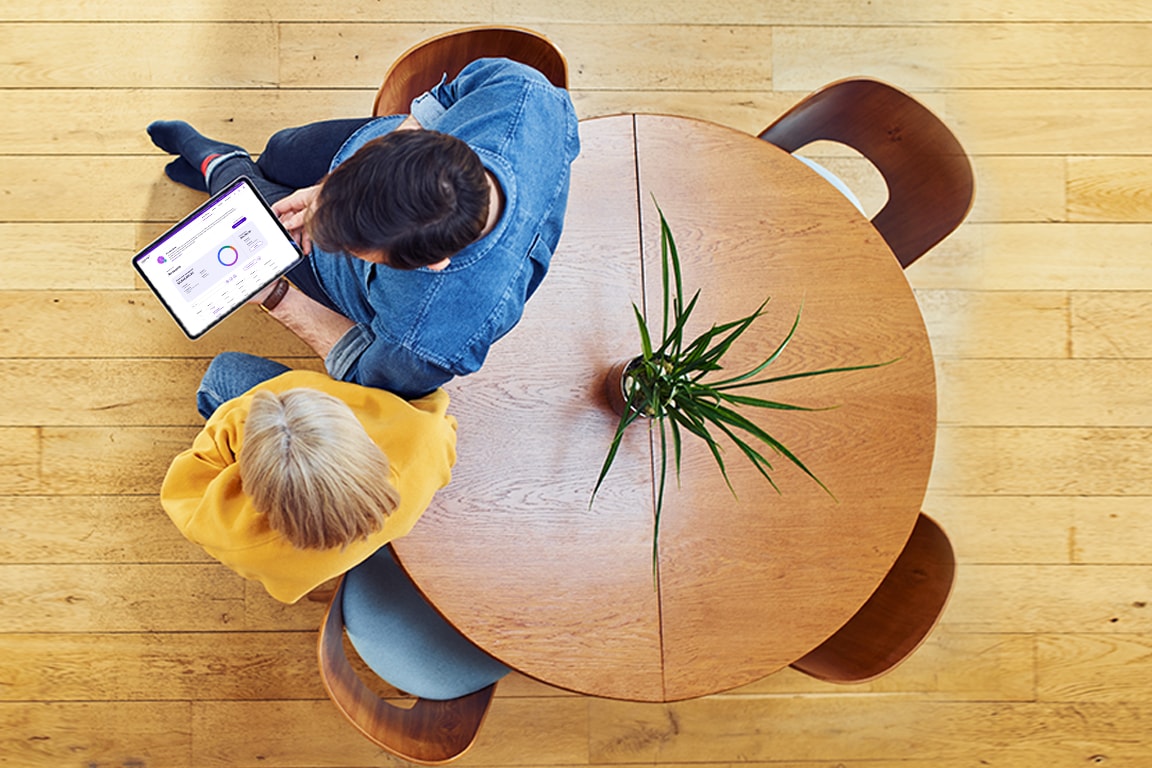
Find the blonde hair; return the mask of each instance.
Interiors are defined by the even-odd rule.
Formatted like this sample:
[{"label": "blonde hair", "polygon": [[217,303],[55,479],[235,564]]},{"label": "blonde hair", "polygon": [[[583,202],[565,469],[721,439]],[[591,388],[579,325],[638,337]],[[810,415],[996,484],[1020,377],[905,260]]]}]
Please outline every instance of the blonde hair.
[{"label": "blonde hair", "polygon": [[319,390],[299,388],[276,393],[265,390],[255,391],[244,428],[243,444],[238,459],[242,487],[258,511],[266,515],[270,526],[285,536],[294,546],[305,549],[325,549],[343,546],[381,530],[385,517],[399,505],[399,493],[390,481],[389,461],[381,449],[374,443],[346,403]]}]

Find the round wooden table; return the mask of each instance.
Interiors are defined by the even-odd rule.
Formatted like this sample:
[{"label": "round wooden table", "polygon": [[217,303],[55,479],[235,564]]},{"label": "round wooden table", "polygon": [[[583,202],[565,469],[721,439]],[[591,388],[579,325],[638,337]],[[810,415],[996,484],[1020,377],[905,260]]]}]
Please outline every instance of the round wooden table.
[{"label": "round wooden table", "polygon": [[[459,419],[459,458],[454,477],[410,535],[394,543],[400,560],[435,606],[475,642],[519,671],[554,685],[598,696],[648,701],[672,701],[722,691],[757,679],[801,657],[838,629],[864,603],[894,562],[916,521],[930,472],[935,436],[935,378],[930,346],[916,300],[894,256],[866,219],[822,178],[783,151],[751,136],[703,121],[656,115],[624,115],[583,121],[564,234],[546,279],[515,330],[494,346],[481,372],[451,383],[452,411]],[[835,495],[835,499],[785,460],[774,461],[779,494],[731,447],[726,451],[735,499],[703,444],[687,440],[680,488],[671,482],[664,501],[656,572],[653,567],[654,444],[645,426],[633,426],[593,506],[588,501],[617,422],[602,391],[611,365],[640,351],[631,302],[659,317],[660,265],[658,202],[679,245],[688,293],[701,288],[695,331],[748,314],[770,295],[768,311],[726,359],[734,370],[768,356],[803,307],[798,333],[771,370],[780,373],[896,360],[892,366],[775,384],[761,395],[829,410],[810,412],[748,411],[754,419],[796,453]]]}]

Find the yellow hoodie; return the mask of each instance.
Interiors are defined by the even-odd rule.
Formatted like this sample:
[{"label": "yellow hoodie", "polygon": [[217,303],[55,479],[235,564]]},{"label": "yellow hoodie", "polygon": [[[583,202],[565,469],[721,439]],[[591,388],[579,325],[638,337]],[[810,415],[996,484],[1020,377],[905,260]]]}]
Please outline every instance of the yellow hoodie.
[{"label": "yellow hoodie", "polygon": [[[419,400],[407,401],[385,391],[333,380],[326,375],[309,371],[290,371],[257,386],[253,390],[218,407],[190,448],[174,458],[161,488],[161,505],[186,538],[202,546],[209,554],[244,577],[259,580],[274,599],[292,604],[317,586],[360,563],[386,543],[408,533],[429,504],[435,492],[447,484],[456,458],[456,420],[446,413],[449,396],[441,389]],[[242,489],[237,460],[243,437],[243,429],[254,391],[262,389],[279,392],[295,388],[309,388],[323,391],[345,402],[390,461],[391,481],[399,491],[400,505],[385,520],[384,527],[366,540],[356,541],[341,549],[308,550],[295,547],[268,525],[264,515],[255,510]]]}]

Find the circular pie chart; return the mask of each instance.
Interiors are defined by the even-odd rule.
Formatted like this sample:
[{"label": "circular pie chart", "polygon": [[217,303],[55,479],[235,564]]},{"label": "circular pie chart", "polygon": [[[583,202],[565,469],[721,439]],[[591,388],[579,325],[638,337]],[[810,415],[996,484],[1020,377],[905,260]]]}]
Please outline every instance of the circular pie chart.
[{"label": "circular pie chart", "polygon": [[232,266],[237,262],[239,257],[237,249],[230,245],[224,245],[218,252],[218,261],[225,266]]}]

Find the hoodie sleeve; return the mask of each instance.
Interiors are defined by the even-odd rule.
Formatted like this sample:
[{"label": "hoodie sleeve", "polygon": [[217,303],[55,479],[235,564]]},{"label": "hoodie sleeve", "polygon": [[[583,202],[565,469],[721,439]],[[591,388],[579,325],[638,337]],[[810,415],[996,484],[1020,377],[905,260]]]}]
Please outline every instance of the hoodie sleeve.
[{"label": "hoodie sleeve", "polygon": [[245,396],[225,403],[214,414],[194,440],[191,447],[176,456],[169,468],[161,488],[161,505],[183,534],[193,541],[203,544],[194,534],[198,512],[207,504],[242,504],[246,501],[241,489],[237,461],[249,398]]}]

